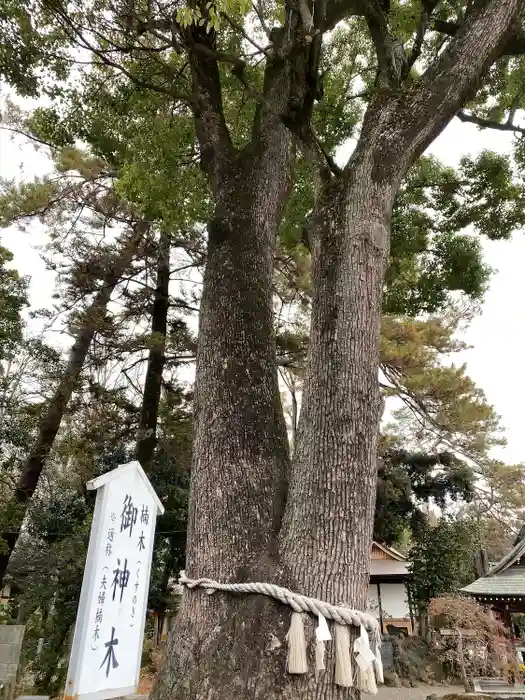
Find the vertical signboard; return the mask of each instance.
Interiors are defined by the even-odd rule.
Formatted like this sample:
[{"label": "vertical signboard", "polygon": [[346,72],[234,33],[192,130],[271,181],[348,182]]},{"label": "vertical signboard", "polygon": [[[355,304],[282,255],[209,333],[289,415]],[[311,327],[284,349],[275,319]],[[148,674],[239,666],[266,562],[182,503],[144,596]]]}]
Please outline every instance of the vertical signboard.
[{"label": "vertical signboard", "polygon": [[138,686],[156,522],[157,516],[165,510],[138,461],[122,466],[88,483],[88,489],[98,490],[85,569],[65,692],[66,698],[81,698],[85,700],[101,700],[135,693]]}]

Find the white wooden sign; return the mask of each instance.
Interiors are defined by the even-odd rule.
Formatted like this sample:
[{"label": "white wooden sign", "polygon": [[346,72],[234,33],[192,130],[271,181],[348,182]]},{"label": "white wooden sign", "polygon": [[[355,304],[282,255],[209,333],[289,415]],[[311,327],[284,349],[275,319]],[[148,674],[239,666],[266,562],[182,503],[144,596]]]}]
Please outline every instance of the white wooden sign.
[{"label": "white wooden sign", "polygon": [[136,693],[139,677],[156,521],[157,516],[163,513],[164,509],[139,462],[130,462],[86,484],[89,490],[97,490],[97,495],[71,654],[65,693],[66,698],[81,698],[85,700],[102,700]]}]

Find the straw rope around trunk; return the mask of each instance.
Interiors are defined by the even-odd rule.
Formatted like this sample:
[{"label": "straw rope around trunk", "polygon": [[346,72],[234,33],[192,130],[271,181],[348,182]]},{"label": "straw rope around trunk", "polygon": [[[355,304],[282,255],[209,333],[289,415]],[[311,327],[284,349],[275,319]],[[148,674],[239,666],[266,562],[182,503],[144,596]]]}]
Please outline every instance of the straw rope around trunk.
[{"label": "straw rope around trunk", "polygon": [[[316,616],[319,622],[316,632],[316,674],[325,669],[324,662],[324,643],[332,639],[325,620],[336,622],[335,649],[336,664],[335,683],[340,686],[349,687],[354,685],[350,649],[350,639],[348,634],[343,634],[343,627],[352,626],[361,628],[361,634],[355,642],[353,649],[357,654],[356,659],[358,663],[357,684],[362,691],[373,694],[377,693],[376,678],[379,683],[383,683],[383,672],[380,653],[381,643],[381,634],[378,620],[370,614],[345,607],[333,605],[324,601],[295,593],[286,588],[265,582],[223,583],[208,578],[190,579],[183,570],[179,577],[179,584],[190,590],[203,587],[209,595],[218,591],[239,594],[255,594],[270,597],[292,608],[292,622],[287,636],[288,648],[288,672],[292,674],[303,674],[307,672],[307,656],[303,617],[304,613]],[[370,647],[368,632],[371,636],[372,648]]]}]

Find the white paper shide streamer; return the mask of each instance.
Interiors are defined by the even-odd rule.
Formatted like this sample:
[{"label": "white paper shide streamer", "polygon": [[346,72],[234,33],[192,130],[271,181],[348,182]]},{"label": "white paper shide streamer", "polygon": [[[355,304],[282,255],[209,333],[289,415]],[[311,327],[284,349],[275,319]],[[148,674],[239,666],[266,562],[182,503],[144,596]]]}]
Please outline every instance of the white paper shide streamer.
[{"label": "white paper shide streamer", "polygon": [[[188,589],[203,588],[210,594],[219,591],[241,594],[259,594],[271,597],[292,608],[291,624],[286,639],[288,647],[287,672],[293,675],[302,675],[308,673],[308,655],[304,619],[304,613],[315,616],[317,623],[315,630],[315,674],[317,679],[320,673],[326,670],[326,644],[332,641],[332,635],[327,620],[334,622],[335,642],[334,654],[335,658],[334,683],[341,687],[352,687],[355,683],[361,692],[372,694],[378,694],[377,683],[383,683],[383,670],[380,653],[381,639],[379,623],[372,615],[341,606],[335,606],[320,600],[300,595],[282,587],[272,584],[255,582],[226,584],[208,579],[189,579],[183,570],[180,575],[179,583]],[[355,640],[352,649],[350,631],[351,626],[359,628],[359,635]],[[357,673],[357,683],[354,678],[352,653],[354,657]],[[372,634],[372,646],[368,634]]]},{"label": "white paper shide streamer", "polygon": [[361,625],[359,637],[354,641],[354,650],[356,653],[356,660],[358,668],[358,687],[362,692],[375,695],[378,691],[375,675],[374,663],[376,660],[376,655],[371,651],[368,635],[364,627]]},{"label": "white paper shide streamer", "polygon": [[325,643],[331,641],[332,637],[328,625],[326,618],[320,613],[318,616],[318,624],[316,630],[316,649],[315,653],[316,667],[316,678],[320,672],[325,670]]}]

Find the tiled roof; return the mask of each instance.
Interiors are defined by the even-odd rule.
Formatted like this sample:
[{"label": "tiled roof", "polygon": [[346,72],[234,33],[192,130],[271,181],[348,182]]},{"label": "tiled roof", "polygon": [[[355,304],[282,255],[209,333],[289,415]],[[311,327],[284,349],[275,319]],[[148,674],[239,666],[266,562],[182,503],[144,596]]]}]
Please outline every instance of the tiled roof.
[{"label": "tiled roof", "polygon": [[501,596],[525,596],[525,566],[514,566],[525,554],[525,538],[521,538],[515,545],[510,552],[506,555],[494,566],[490,570],[487,574],[462,589],[463,592],[474,595]]},{"label": "tiled roof", "polygon": [[501,596],[525,596],[525,567],[512,567],[496,575],[488,575],[478,579],[462,589],[463,592],[474,595]]},{"label": "tiled roof", "polygon": [[525,553],[525,537],[524,539],[519,540],[509,553],[500,560],[489,572],[486,576],[494,576],[502,573],[519,560]]}]

